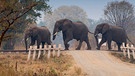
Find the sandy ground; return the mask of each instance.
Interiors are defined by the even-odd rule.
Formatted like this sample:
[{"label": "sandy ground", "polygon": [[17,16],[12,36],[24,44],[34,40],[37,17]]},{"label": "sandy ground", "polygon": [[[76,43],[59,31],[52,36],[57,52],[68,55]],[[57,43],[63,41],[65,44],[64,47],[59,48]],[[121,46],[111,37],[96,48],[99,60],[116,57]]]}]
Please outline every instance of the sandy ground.
[{"label": "sandy ground", "polygon": [[85,51],[69,51],[69,54],[71,54],[75,60],[76,62],[82,69],[83,70],[87,73],[87,76],[135,76],[135,64],[131,64],[129,63],[123,62],[115,57],[111,55],[109,51],[101,51],[93,50],[89,51],[83,50]]}]

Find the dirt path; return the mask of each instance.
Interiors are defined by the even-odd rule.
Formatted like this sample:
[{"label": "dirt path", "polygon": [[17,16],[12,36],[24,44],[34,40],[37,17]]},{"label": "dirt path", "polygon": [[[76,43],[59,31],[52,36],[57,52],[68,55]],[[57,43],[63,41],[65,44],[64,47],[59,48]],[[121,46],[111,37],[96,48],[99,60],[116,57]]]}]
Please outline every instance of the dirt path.
[{"label": "dirt path", "polygon": [[128,63],[123,62],[118,59],[110,54],[109,52],[105,51],[98,51],[95,50],[91,51],[69,51],[69,52],[73,57],[79,66],[89,75],[86,76],[135,76],[135,65]]}]

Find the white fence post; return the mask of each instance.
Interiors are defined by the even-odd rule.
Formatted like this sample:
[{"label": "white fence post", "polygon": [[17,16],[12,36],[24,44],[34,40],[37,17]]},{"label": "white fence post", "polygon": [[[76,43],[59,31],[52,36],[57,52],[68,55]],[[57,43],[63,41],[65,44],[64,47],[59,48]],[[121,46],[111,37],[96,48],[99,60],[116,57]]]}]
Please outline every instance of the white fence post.
[{"label": "white fence post", "polygon": [[131,47],[132,51],[133,59],[135,59],[135,53],[134,46],[132,44]]},{"label": "white fence post", "polygon": [[[126,45],[126,48],[124,42],[122,45],[124,45],[120,48],[122,48],[124,56],[126,57],[126,50],[127,52],[129,60],[131,57],[130,55],[133,55],[133,59],[135,59],[135,48],[132,44],[130,48],[129,44]],[[130,53],[130,49],[131,51],[133,53]]]},{"label": "white fence post", "polygon": [[28,57],[27,61],[29,61],[31,56],[31,53],[33,46],[30,46],[29,50],[28,48]]},{"label": "white fence post", "polygon": [[61,44],[59,44],[58,47],[57,57],[59,57],[60,56]]},{"label": "white fence post", "polygon": [[49,45],[48,50],[48,54],[47,58],[49,59],[50,57],[51,45]]},{"label": "white fence post", "polygon": [[126,52],[125,43],[122,43],[122,47],[124,56],[126,57]]},{"label": "white fence post", "polygon": [[39,59],[41,54],[42,46],[40,44],[40,47],[38,51],[38,55],[37,59]]},{"label": "white fence post", "polygon": [[55,55],[56,45],[53,45],[53,58]]},{"label": "white fence post", "polygon": [[45,54],[47,49],[47,45],[44,45],[43,54],[44,56]]},{"label": "white fence post", "polygon": [[[50,46],[49,44],[48,48],[47,45],[44,45],[44,48],[42,48],[41,44],[39,49],[36,47],[38,46],[30,46],[30,48],[28,50],[28,56],[27,61],[29,61],[31,56],[31,52],[33,52],[33,55],[32,60],[35,60],[36,59],[36,55],[37,56],[37,58],[38,60],[41,56],[42,49],[43,51],[43,55],[45,55],[47,50],[47,57],[49,59],[51,55],[51,50],[54,50],[52,52],[53,58],[56,54],[55,50],[56,52],[57,50],[57,57],[59,57],[60,56],[61,44],[59,44],[57,49],[56,45],[53,45],[53,49],[51,44]],[[38,51],[38,55],[37,55],[36,54],[37,50]]]},{"label": "white fence post", "polygon": [[126,45],[127,47],[128,58],[130,59],[130,55],[129,44]]},{"label": "white fence post", "polygon": [[34,51],[33,54],[33,60],[35,60],[36,54],[36,52],[37,46],[34,46],[33,51]]}]

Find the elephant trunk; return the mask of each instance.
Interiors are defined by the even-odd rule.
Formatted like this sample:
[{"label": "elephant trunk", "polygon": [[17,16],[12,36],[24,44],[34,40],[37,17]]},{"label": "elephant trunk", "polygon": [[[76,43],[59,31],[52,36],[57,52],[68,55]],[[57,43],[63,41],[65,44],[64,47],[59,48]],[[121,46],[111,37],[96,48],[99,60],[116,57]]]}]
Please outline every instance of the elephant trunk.
[{"label": "elephant trunk", "polygon": [[98,45],[98,36],[99,35],[95,36],[96,42],[97,47]]},{"label": "elephant trunk", "polygon": [[53,41],[55,39],[57,34],[58,34],[58,32],[62,30],[62,25],[60,25],[56,22],[54,27],[53,34]]},{"label": "elephant trunk", "polygon": [[53,40],[56,38],[57,32],[53,32]]},{"label": "elephant trunk", "polygon": [[58,28],[54,28],[53,33],[53,41],[55,39],[57,34],[58,34],[59,31]]},{"label": "elephant trunk", "polygon": [[95,31],[94,34],[95,37],[98,37],[98,31]]},{"label": "elephant trunk", "polygon": [[96,44],[98,47],[98,32],[96,30],[94,33],[94,36],[96,40]]},{"label": "elephant trunk", "polygon": [[53,36],[53,40],[57,37],[55,36],[57,35]]},{"label": "elephant trunk", "polygon": [[27,41],[28,39],[26,34],[25,36],[25,40],[24,38],[25,42],[25,47],[27,52],[28,48],[27,49],[28,46],[28,42]]}]

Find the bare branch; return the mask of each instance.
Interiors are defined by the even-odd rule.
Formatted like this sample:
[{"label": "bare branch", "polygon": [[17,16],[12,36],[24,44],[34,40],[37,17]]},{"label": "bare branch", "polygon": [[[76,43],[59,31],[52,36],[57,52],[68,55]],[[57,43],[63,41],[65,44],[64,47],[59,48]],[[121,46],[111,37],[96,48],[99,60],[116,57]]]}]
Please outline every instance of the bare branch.
[{"label": "bare branch", "polygon": [[112,2],[108,3],[108,6],[107,4],[105,11],[104,9],[104,14],[106,19],[108,22],[117,26],[120,26],[127,30],[127,26],[134,25],[135,23],[134,18],[135,18],[134,14],[133,5],[126,1],[119,1],[121,2],[117,1]]}]

